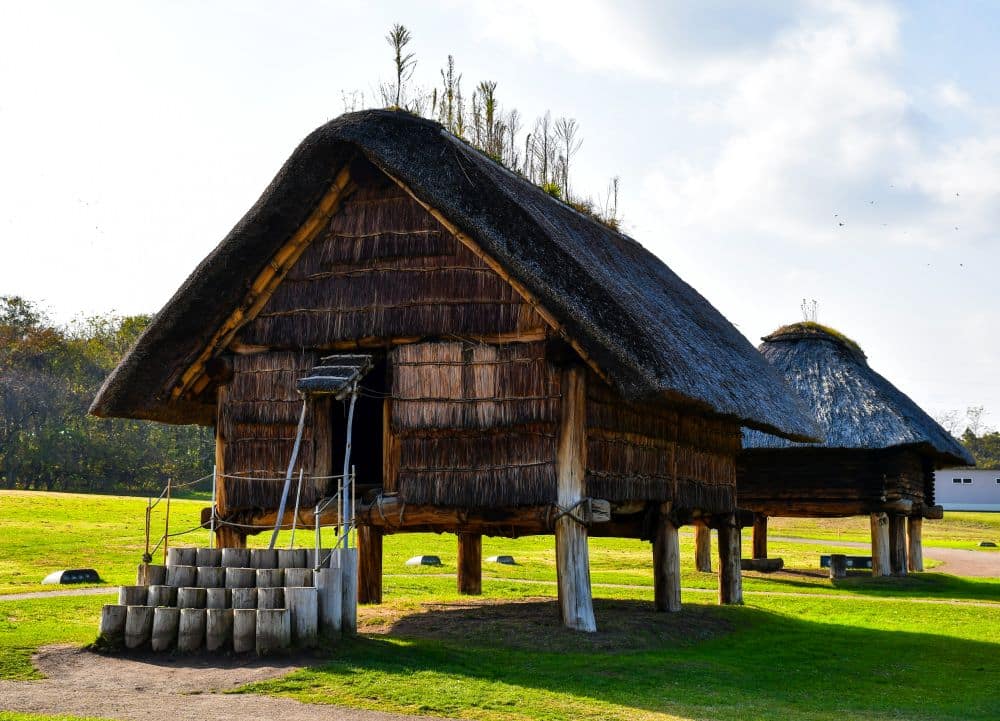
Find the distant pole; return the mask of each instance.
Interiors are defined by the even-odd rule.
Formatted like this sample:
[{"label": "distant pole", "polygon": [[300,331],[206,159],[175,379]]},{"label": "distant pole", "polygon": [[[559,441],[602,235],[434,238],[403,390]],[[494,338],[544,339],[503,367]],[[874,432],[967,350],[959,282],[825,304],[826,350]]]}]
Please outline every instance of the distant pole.
[{"label": "distant pole", "polygon": [[352,445],[352,429],[355,405],[357,398],[357,384],[352,387],[347,423],[345,453],[342,475],[343,492],[341,501],[342,505],[341,525],[342,531],[343,548],[349,548],[349,538],[350,522],[353,517],[353,479],[349,477]]},{"label": "distant pole", "polygon": [[304,397],[295,439],[290,460],[287,468],[285,480],[274,529],[269,544],[268,549],[273,551],[282,522],[287,502],[287,498],[290,490],[291,480],[295,464],[298,458],[304,427],[308,401],[308,397]]},{"label": "distant pole", "polygon": [[167,551],[169,540],[169,521],[171,501],[172,479],[168,477],[166,496],[165,527],[163,542],[164,563],[166,566],[167,560]]},{"label": "distant pole", "polygon": [[300,502],[303,479],[303,469],[300,467],[299,477],[295,503],[289,548],[293,548],[298,515],[299,514]]},{"label": "distant pole", "polygon": [[143,563],[152,563],[152,558],[150,554],[150,531],[151,517],[152,501],[151,497],[147,497],[147,508],[145,514],[145,520],[146,524],[145,529],[145,552],[143,556]]},{"label": "distant pole", "polygon": [[210,519],[210,529],[209,548],[214,548],[214,544],[216,524],[216,508],[217,466],[213,466],[212,494],[211,498]]}]

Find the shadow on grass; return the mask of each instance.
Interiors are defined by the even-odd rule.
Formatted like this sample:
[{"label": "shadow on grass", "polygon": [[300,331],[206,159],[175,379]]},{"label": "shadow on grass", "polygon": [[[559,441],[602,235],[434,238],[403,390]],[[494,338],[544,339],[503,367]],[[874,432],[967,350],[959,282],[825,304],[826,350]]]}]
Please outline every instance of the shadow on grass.
[{"label": "shadow on grass", "polygon": [[255,684],[245,690],[287,694],[312,702],[345,703],[459,716],[473,704],[477,710],[503,714],[515,697],[520,715],[529,718],[629,717],[632,710],[675,713],[690,718],[783,718],[829,720],[846,718],[995,719],[999,697],[992,680],[1000,645],[924,633],[894,632],[804,620],[751,608],[690,605],[679,614],[654,614],[649,603],[630,601],[597,602],[599,633],[588,636],[559,628],[556,602],[511,603],[495,607],[478,604],[440,604],[425,612],[402,617],[391,626],[392,637],[364,636],[338,646],[333,660],[279,680]]},{"label": "shadow on grass", "polygon": [[[870,596],[901,598],[916,598],[971,600],[1000,602],[1000,579],[975,579],[934,572],[911,574],[905,577],[873,577],[869,571],[850,571],[845,579],[830,581],[832,588],[839,592]],[[793,588],[822,589],[823,572],[785,570],[776,574],[746,576],[773,584]],[[800,578],[813,578],[812,582]]]}]

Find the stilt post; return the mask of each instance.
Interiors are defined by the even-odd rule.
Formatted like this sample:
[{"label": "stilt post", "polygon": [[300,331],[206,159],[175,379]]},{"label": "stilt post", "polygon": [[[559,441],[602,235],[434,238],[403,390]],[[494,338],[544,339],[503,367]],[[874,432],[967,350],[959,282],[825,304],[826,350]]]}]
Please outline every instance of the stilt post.
[{"label": "stilt post", "polygon": [[482,591],[482,535],[477,533],[461,533],[457,534],[458,544],[458,561],[457,565],[458,575],[458,592],[467,595],[480,595]]},{"label": "stilt post", "polygon": [[382,600],[383,544],[383,529],[359,524],[357,528],[358,564],[358,602],[362,604],[380,604]]},{"label": "stilt post", "polygon": [[562,372],[562,415],[557,448],[557,501],[561,514],[555,523],[558,593],[563,624],[572,629],[587,632],[596,632],[596,621],[594,617],[589,564],[588,534],[586,526],[577,520],[580,514],[579,504],[584,498],[586,455],[586,377],[583,367],[573,366]]},{"label": "stilt post", "polygon": [[724,605],[743,604],[742,580],[741,575],[741,530],[735,514],[727,514],[722,520],[718,527],[719,567],[719,603]]},{"label": "stilt post", "polygon": [[874,513],[870,514],[871,535],[872,575],[876,577],[890,576],[892,573],[889,554],[889,525],[888,516],[884,513]]},{"label": "stilt post", "polygon": [[891,514],[889,518],[890,562],[893,576],[902,577],[907,576],[907,551],[906,528],[906,517],[899,514]]},{"label": "stilt post", "polygon": [[768,518],[765,514],[755,513],[753,523],[752,550],[752,559],[765,559],[768,557],[767,544],[767,532]]},{"label": "stilt post", "polygon": [[654,609],[660,612],[678,612],[681,608],[680,556],[678,528],[671,514],[671,503],[661,504],[656,533],[653,543],[654,581]]},{"label": "stilt post", "polygon": [[908,570],[914,572],[920,572],[924,571],[924,567],[922,555],[922,518],[918,516],[912,516],[907,518],[908,552]]},{"label": "stilt post", "polygon": [[695,560],[696,568],[699,572],[712,573],[711,529],[704,521],[697,521],[695,524]]}]

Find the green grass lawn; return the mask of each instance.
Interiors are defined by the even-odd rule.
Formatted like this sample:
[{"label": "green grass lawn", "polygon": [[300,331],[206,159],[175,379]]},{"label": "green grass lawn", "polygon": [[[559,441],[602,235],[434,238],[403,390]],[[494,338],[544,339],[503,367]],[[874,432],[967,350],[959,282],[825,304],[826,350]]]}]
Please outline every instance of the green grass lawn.
[{"label": "green grass lawn", "polygon": [[[818,568],[818,554],[841,550],[833,533],[823,545],[772,542],[772,554],[784,557],[789,572],[745,575],[746,607],[715,606],[716,576],[694,571],[692,535],[682,534],[684,611],[669,615],[653,613],[650,544],[620,539],[591,539],[591,560],[599,633],[590,637],[560,628],[555,603],[554,545],[551,538],[484,539],[483,555],[511,554],[519,564],[512,567],[484,564],[484,597],[476,602],[455,593],[456,539],[451,535],[406,534],[385,538],[385,604],[361,608],[361,636],[336,645],[329,659],[285,678],[247,687],[244,692],[285,695],[311,702],[479,719],[844,719],[997,719],[1000,706],[1000,579],[967,579],[936,573],[915,574],[905,579],[877,579],[860,572],[834,584]],[[67,494],[0,493],[0,593],[32,589],[48,569],[93,565],[111,582],[130,582],[143,547],[143,500]],[[37,678],[29,657],[38,646],[56,642],[86,644],[94,639],[103,597],[53,597],[0,603],[0,679]],[[181,529],[195,525],[203,502],[179,501],[171,507],[171,527]],[[955,519],[957,535],[995,526],[977,515]],[[405,567],[406,558],[423,553],[441,556],[442,568]],[[813,535],[831,531],[826,521],[813,523]],[[205,543],[208,536],[200,530],[184,540]]]}]

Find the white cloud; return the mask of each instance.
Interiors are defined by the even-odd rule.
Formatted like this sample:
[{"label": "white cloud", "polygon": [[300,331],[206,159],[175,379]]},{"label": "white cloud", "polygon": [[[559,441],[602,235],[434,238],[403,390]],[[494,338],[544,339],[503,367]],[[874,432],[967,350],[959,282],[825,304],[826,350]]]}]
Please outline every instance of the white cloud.
[{"label": "white cloud", "polygon": [[971,104],[971,100],[968,94],[953,82],[946,82],[938,85],[935,91],[935,96],[939,103],[944,106],[959,109],[966,109]]}]

